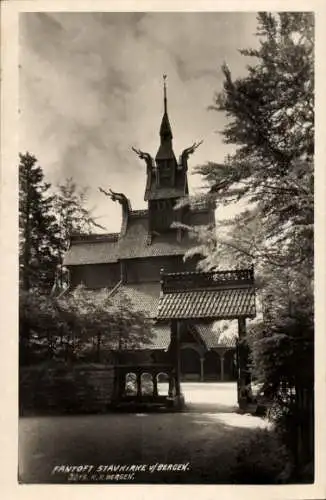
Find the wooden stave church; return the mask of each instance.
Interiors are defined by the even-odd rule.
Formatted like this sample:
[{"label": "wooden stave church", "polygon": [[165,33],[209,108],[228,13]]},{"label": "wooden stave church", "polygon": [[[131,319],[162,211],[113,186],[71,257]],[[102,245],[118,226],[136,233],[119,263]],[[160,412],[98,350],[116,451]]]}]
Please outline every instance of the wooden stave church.
[{"label": "wooden stave church", "polygon": [[[198,144],[184,150],[177,161],[173,149],[172,141],[173,137],[167,109],[166,85],[164,81],[164,110],[160,128],[160,144],[155,160],[147,153],[134,149],[138,156],[146,162],[146,179],[144,200],[149,204],[146,210],[132,210],[130,201],[121,193],[101,191],[122,205],[122,220],[120,233],[94,234],[72,238],[64,260],[64,265],[69,271],[70,288],[74,288],[82,283],[87,289],[94,290],[109,289],[113,299],[118,301],[121,293],[129,298],[135,308],[144,311],[149,318],[156,319],[161,285],[160,280],[162,268],[166,272],[195,272],[201,255],[197,255],[185,260],[183,255],[195,245],[185,229],[171,227],[174,221],[190,226],[215,225],[215,204],[211,202],[196,204],[175,209],[176,202],[188,195],[188,158],[195,150]],[[180,346],[181,376],[183,380],[204,381],[225,381],[236,380],[235,340],[237,325],[232,321],[192,321],[191,314],[182,321],[180,333]],[[156,320],[153,329],[153,337],[151,346],[139,346],[136,358],[142,362],[164,363],[170,342],[170,329],[168,321]]]}]

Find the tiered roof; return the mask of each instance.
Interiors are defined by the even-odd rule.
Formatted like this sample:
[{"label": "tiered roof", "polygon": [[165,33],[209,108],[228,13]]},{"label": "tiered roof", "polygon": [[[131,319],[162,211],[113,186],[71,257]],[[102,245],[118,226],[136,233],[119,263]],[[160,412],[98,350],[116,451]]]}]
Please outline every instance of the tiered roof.
[{"label": "tiered roof", "polygon": [[[164,256],[184,255],[186,251],[194,246],[194,242],[190,237],[188,233],[184,232],[180,241],[177,240],[175,230],[161,235],[155,235],[149,240],[148,214],[148,210],[138,210],[136,211],[131,211],[128,217],[126,232],[122,235],[115,233],[100,235],[88,235],[72,240],[70,247],[65,256],[64,265],[68,266],[94,264],[114,263],[121,259],[129,259]],[[193,225],[202,224],[202,219],[198,210],[191,213],[189,220],[189,224]],[[208,211],[209,207],[204,210]]]},{"label": "tiered roof", "polygon": [[152,200],[169,199],[179,198],[183,197],[188,194],[188,184],[186,175],[184,171],[176,171],[176,177],[175,186],[165,187],[158,187],[156,181],[156,177],[153,175],[151,176],[150,181],[146,187],[144,201]]},{"label": "tiered roof", "polygon": [[256,314],[254,280],[253,269],[246,270],[222,271],[204,273],[188,272],[163,274],[161,283],[162,291],[159,304],[158,319],[164,320],[181,319],[209,319],[213,320],[222,319],[235,319],[241,317],[254,318]]},{"label": "tiered roof", "polygon": [[66,253],[64,259],[64,265],[68,266],[75,265],[107,264],[111,263],[115,263],[118,261],[119,253],[119,233],[112,233],[105,235],[86,235],[78,239],[72,240],[69,249]]},{"label": "tiered roof", "polygon": [[[170,326],[161,316],[161,310],[159,309],[160,297],[160,283],[145,283],[136,285],[125,285],[121,284],[114,293],[113,300],[117,302],[121,301],[123,297],[127,297],[135,309],[140,309],[147,314],[150,319],[157,320],[153,328],[153,335],[152,344],[146,348],[157,349],[168,349],[170,342]],[[237,326],[234,322],[230,321],[219,322],[215,321],[197,321],[192,326],[199,335],[207,349],[224,347],[225,348],[234,347],[237,330]],[[141,349],[147,346],[140,346]]]},{"label": "tiered roof", "polygon": [[[112,299],[118,302],[127,297],[134,308],[142,311],[155,321],[152,344],[140,348],[168,349],[170,341],[170,328],[167,320],[175,319],[198,320],[191,326],[207,348],[230,347],[234,345],[234,332],[230,334],[231,322],[226,332],[209,319],[216,318],[232,319],[240,316],[255,317],[255,294],[252,282],[253,278],[250,274],[234,274],[230,273],[215,274],[218,278],[212,280],[210,276],[200,273],[184,273],[164,275],[162,279],[162,291],[160,283],[143,283],[135,285],[123,283],[117,283],[111,292]],[[124,195],[110,191],[112,199],[121,203],[123,211],[122,225],[120,233],[88,235],[72,239],[70,247],[65,256],[64,265],[71,266],[106,264],[117,264],[121,260],[183,255],[195,245],[188,233],[173,231],[168,231],[161,235],[149,230],[149,210],[131,210],[130,202]],[[181,156],[181,163],[176,161],[172,146],[172,132],[167,112],[166,86],[164,82],[164,113],[160,130],[160,144],[156,159],[148,173],[145,191],[145,201],[149,201],[149,209],[153,200],[168,199],[180,199],[188,194],[187,171],[187,158],[199,144],[186,149]],[[211,223],[214,207],[212,203],[202,202],[186,209],[184,223],[190,226],[199,226]],[[162,172],[170,164],[173,168],[173,181],[170,186],[159,182],[158,169]]]}]

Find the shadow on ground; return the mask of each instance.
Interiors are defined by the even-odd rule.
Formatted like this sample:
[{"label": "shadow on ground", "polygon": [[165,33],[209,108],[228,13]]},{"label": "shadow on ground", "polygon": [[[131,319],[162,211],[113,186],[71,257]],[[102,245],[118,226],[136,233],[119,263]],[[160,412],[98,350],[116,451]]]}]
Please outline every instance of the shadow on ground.
[{"label": "shadow on ground", "polygon": [[[186,484],[195,483],[230,484],[233,480],[232,472],[235,465],[238,447],[257,431],[258,427],[266,427],[266,423],[260,418],[236,414],[236,404],[204,401],[205,397],[194,392],[195,397],[190,398],[185,412],[141,413],[112,413],[104,415],[30,417],[20,419],[19,432],[19,480],[23,483],[109,482],[113,480],[95,473],[98,466],[143,464],[147,470],[135,472],[133,478],[113,481],[117,482]],[[92,473],[94,477],[78,474],[74,476],[64,473],[52,473],[54,466],[93,465]],[[167,464],[183,464],[185,471],[163,470]],[[154,472],[149,472],[150,465],[156,467]]]},{"label": "shadow on ground", "polygon": [[228,413],[236,413],[238,410],[237,405],[231,406],[225,404],[213,403],[187,403],[185,407],[185,412],[190,413],[207,413],[211,414]]}]

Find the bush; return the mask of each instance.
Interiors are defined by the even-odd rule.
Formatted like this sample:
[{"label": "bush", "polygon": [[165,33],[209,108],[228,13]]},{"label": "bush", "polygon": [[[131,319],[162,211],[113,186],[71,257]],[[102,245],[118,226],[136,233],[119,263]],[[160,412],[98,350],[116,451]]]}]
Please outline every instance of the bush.
[{"label": "bush", "polygon": [[293,467],[292,459],[282,442],[274,430],[258,429],[253,433],[248,440],[241,442],[237,450],[236,457],[236,465],[232,473],[232,479],[234,483],[241,484],[278,484],[288,482],[291,476]]}]

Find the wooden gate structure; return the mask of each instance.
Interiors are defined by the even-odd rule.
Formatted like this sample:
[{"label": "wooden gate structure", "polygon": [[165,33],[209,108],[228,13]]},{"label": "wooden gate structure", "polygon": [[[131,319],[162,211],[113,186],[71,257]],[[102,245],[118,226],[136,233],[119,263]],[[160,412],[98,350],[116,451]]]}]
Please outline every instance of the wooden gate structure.
[{"label": "wooden gate structure", "polygon": [[238,405],[244,409],[251,400],[251,375],[249,367],[249,354],[246,339],[246,318],[253,319],[256,315],[254,273],[254,268],[247,269],[209,272],[205,273],[198,272],[190,273],[161,273],[161,295],[159,304],[158,319],[169,320],[171,325],[171,342],[175,350],[175,365],[177,396],[182,402],[182,396],[180,388],[180,365],[179,326],[182,321],[190,319],[194,321],[238,320],[237,357],[237,373]]},{"label": "wooden gate structure", "polygon": [[[238,320],[237,357],[237,382],[238,404],[241,409],[245,409],[252,399],[251,388],[251,373],[249,367],[249,354],[246,339],[246,319],[253,319],[256,315],[254,268],[248,269],[202,272],[165,273],[161,270],[161,289],[157,317],[158,321],[168,321],[170,325],[170,344],[166,356],[166,361],[163,366],[155,364],[120,365],[116,367],[114,403],[119,406],[126,403],[133,404],[163,405],[181,409],[184,404],[184,397],[181,390],[180,351],[180,327],[183,321],[199,321]],[[157,389],[157,375],[164,370],[169,380],[169,390],[166,396],[159,395]],[[136,375],[137,387],[135,395],[126,394],[126,375],[132,369]],[[153,383],[152,395],[142,396],[142,377],[144,373],[151,374]]]}]

